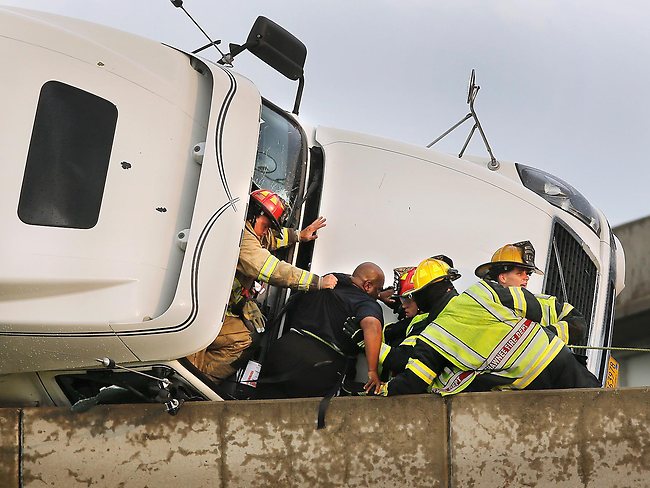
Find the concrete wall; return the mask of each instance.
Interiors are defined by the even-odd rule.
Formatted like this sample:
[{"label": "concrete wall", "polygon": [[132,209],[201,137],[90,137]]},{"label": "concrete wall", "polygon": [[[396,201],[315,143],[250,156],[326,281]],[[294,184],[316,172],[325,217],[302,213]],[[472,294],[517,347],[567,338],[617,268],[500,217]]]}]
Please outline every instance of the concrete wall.
[{"label": "concrete wall", "polygon": [[451,402],[450,433],[451,484],[454,488],[523,487],[547,487],[562,488],[585,487],[629,488],[650,486],[650,389],[627,389],[622,390],[587,390],[490,393],[459,395]]},{"label": "concrete wall", "polygon": [[10,488],[19,488],[19,471],[20,461],[19,457],[20,437],[20,411],[16,409],[0,409],[0,478],[1,482],[0,486]]},{"label": "concrete wall", "polygon": [[175,418],[163,412],[159,405],[101,406],[80,415],[61,408],[0,410],[0,486],[5,487],[139,487],[194,486],[227,487],[340,487],[344,486],[461,488],[541,486],[564,487],[646,487],[650,478],[650,389],[624,389],[462,394],[447,400],[431,395],[390,398],[339,398],[332,401],[325,430],[315,430],[318,400],[254,401],[186,404]]},{"label": "concrete wall", "polygon": [[626,259],[626,266],[625,287],[618,297],[616,305],[616,317],[620,318],[632,316],[639,313],[648,312],[650,308],[650,281],[648,273],[650,266],[650,255],[647,251],[647,244],[650,237],[650,216],[641,219],[626,223],[613,228],[613,232],[620,240],[624,250]]}]

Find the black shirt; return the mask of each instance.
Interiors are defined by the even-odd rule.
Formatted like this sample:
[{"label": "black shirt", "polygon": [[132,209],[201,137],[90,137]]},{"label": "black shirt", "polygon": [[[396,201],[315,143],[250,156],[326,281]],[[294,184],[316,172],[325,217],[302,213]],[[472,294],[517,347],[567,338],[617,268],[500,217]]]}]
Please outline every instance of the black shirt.
[{"label": "black shirt", "polygon": [[350,275],[338,273],[332,273],[339,279],[335,289],[322,290],[315,292],[304,292],[295,297],[295,301],[288,311],[287,322],[292,328],[309,332],[329,343],[333,344],[347,354],[352,354],[358,351],[356,347],[343,331],[343,326],[347,317],[356,317],[360,320],[366,317],[376,317],[383,325],[383,314],[380,306],[375,299],[353,284]]}]

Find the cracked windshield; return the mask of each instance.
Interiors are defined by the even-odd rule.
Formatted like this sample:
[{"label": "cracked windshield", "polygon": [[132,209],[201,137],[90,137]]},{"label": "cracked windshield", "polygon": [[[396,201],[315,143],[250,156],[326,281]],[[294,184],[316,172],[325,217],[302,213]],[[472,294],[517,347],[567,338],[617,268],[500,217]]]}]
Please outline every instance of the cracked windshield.
[{"label": "cracked windshield", "polygon": [[301,179],[302,159],[302,136],[297,127],[286,117],[263,105],[261,111],[259,139],[253,181],[258,187],[271,190],[279,194],[292,208],[295,202]]}]

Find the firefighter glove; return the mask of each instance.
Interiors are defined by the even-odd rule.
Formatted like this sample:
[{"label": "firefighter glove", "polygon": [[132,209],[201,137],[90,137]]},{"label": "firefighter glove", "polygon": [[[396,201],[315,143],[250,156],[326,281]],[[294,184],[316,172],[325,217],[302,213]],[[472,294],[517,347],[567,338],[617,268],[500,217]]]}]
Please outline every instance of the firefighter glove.
[{"label": "firefighter glove", "polygon": [[242,314],[245,324],[247,320],[250,322],[258,333],[264,332],[265,328],[266,320],[264,316],[261,312],[257,304],[254,300],[247,300],[242,309]]},{"label": "firefighter glove", "polygon": [[344,323],[343,328],[344,334],[350,338],[354,344],[356,344],[359,349],[363,350],[365,346],[363,331],[360,326],[360,320],[356,317],[348,317]]}]

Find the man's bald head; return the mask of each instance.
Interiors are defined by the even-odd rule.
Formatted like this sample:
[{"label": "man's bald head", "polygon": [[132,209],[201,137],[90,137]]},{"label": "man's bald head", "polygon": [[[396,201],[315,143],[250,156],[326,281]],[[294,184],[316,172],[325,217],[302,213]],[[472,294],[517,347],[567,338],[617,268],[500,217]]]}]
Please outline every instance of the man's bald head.
[{"label": "man's bald head", "polygon": [[384,273],[380,267],[374,263],[370,262],[364,262],[356,267],[352,275],[354,284],[376,300],[379,296],[379,292],[383,288],[385,279]]}]

